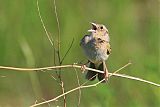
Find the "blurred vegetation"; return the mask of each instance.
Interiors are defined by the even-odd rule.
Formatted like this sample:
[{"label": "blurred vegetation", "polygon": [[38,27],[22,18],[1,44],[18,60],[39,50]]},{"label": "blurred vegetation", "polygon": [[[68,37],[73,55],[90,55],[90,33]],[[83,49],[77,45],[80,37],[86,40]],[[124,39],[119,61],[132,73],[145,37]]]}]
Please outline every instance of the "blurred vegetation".
[{"label": "blurred vegetation", "polygon": [[[56,0],[58,16],[59,17],[61,32],[61,55],[63,56],[67,50],[73,38],[75,39],[73,46],[70,51],[63,64],[72,64],[86,59],[79,45],[80,40],[90,27],[89,22],[96,22],[105,24],[109,30],[111,40],[112,54],[107,62],[108,69],[112,72],[128,62],[129,60],[133,63],[130,67],[120,72],[139,77],[159,83],[160,83],[160,59],[159,54],[160,41],[159,34],[160,28],[159,24],[160,18],[159,13],[158,0],[101,0],[97,1],[89,0]],[[53,48],[50,44],[46,36],[39,18],[36,5],[36,0],[0,0],[0,65],[6,66],[25,67],[35,67],[54,66],[54,53]],[[82,90],[82,94],[80,107],[158,107],[160,104],[160,89],[154,86],[135,81],[114,77],[109,80],[108,84],[102,84],[97,87]],[[27,107],[35,102],[36,100],[43,101],[43,99],[50,99],[61,94],[61,88],[51,76],[51,75],[55,76],[55,72],[23,72],[0,70],[0,107]],[[39,3],[42,16],[47,29],[52,36],[55,42],[57,42],[57,37],[58,33],[55,15],[54,12],[54,4],[53,0],[39,0]],[[76,74],[73,69],[63,69],[62,75],[66,91],[77,86]],[[67,95],[67,103],[68,107],[76,107],[78,102],[78,91]],[[57,101],[50,104],[54,107],[57,106],[63,106],[62,98]],[[78,72],[81,83],[85,81],[84,76],[81,72]],[[42,107],[47,107],[48,105]]]}]

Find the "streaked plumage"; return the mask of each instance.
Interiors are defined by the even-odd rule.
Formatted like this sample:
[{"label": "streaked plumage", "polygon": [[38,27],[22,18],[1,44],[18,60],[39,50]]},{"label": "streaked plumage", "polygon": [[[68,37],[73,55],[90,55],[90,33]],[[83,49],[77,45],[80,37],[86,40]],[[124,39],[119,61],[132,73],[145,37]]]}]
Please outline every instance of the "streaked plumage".
[{"label": "streaked plumage", "polygon": [[[91,32],[90,35],[85,35],[82,39],[80,44],[85,54],[90,62],[88,63],[90,63],[90,67],[92,68],[101,70],[105,72],[104,74],[98,73],[98,79],[101,80],[105,78],[105,76],[108,77],[108,71],[106,67],[105,62],[108,58],[110,53],[111,53],[111,50],[109,42],[110,41],[109,38],[108,31],[106,27],[104,25],[100,24],[91,23],[92,25],[92,29],[87,31]],[[86,77],[89,80],[93,80],[97,77],[91,78],[96,75],[97,75],[97,73],[92,71],[88,71]],[[103,82],[105,82],[104,80]]]}]

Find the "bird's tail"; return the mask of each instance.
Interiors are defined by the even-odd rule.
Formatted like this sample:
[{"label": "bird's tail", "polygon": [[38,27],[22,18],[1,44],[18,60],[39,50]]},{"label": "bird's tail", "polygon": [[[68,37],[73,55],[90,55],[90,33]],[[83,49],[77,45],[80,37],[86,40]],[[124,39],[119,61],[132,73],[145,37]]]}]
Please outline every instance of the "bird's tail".
[{"label": "bird's tail", "polygon": [[[86,79],[90,80],[91,81],[92,81],[96,79],[96,75],[98,75],[98,79],[99,81],[103,80],[106,76],[106,73],[99,73],[92,71],[88,70],[87,74],[86,75]],[[98,68],[98,70],[105,71],[106,68],[104,67],[103,63],[101,63]],[[90,62],[89,65],[90,68],[97,69],[94,63]],[[105,80],[103,81],[101,82],[104,83],[107,81]]]},{"label": "bird's tail", "polygon": [[98,70],[104,71],[104,73],[98,73],[98,79],[100,82],[101,80],[103,84],[104,82],[105,84],[106,80],[102,81],[106,76],[106,68],[105,68],[103,63],[101,63],[98,68]]},{"label": "bird's tail", "polygon": [[[89,69],[86,75],[86,79],[90,80],[91,81],[95,80],[96,78],[97,72],[91,71]],[[91,62],[89,62],[89,67],[95,69],[96,69],[95,64]]]}]

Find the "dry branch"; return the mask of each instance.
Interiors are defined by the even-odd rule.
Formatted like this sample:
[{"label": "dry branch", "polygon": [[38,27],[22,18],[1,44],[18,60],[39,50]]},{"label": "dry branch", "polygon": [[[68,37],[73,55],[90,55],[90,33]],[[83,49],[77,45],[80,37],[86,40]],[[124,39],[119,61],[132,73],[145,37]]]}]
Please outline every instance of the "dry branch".
[{"label": "dry branch", "polygon": [[[85,85],[88,81],[84,83],[78,87],[77,87],[66,92],[52,99],[42,102],[35,104],[29,107],[34,107],[45,104],[52,102],[58,99],[59,98],[64,96],[68,94],[77,90],[83,89],[86,88],[94,87],[101,83],[101,82],[105,80],[105,79],[102,80],[94,84],[90,85]],[[158,84],[145,80],[139,78],[126,75],[122,74],[117,74],[117,72],[118,72],[126,67],[132,63],[129,63],[125,65],[124,66],[117,70],[113,73],[109,73],[109,77],[114,76],[122,77],[125,78],[139,81],[154,85],[160,87],[160,84]],[[86,69],[88,69],[87,66]]]},{"label": "dry branch", "polygon": [[[54,66],[48,67],[34,68],[18,68],[14,67],[0,66],[0,69],[10,70],[23,71],[28,71],[26,72],[35,71],[50,70],[64,68],[77,68],[81,69],[83,67],[81,65],[71,64],[73,65],[68,65]],[[160,84],[159,84],[149,81],[139,78],[131,76],[124,74],[113,73],[109,73],[109,75],[113,75],[113,76],[125,78],[139,81],[150,84],[155,86],[160,87]],[[90,67],[85,67],[85,70],[89,70],[100,73],[104,73],[105,72],[96,69],[88,68]],[[119,70],[123,69],[124,67],[129,65],[132,63],[129,63],[127,64],[120,69]]]}]

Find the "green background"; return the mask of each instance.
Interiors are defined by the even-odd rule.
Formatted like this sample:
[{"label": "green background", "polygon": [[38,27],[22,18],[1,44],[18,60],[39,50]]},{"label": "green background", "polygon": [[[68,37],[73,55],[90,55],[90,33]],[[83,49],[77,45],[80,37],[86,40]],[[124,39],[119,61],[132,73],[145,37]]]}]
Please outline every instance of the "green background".
[{"label": "green background", "polygon": [[[81,38],[88,33],[87,31],[91,26],[89,22],[101,23],[107,26],[110,36],[111,41],[112,53],[107,61],[107,65],[110,72],[113,72],[130,61],[133,64],[120,72],[122,73],[138,77],[158,83],[160,83],[160,61],[159,57],[160,53],[159,48],[160,44],[159,33],[160,27],[159,29],[158,0],[101,0],[97,1],[89,0],[56,0],[57,10],[60,24],[61,36],[60,45],[61,43],[61,58],[65,54],[70,45],[73,38],[74,38],[74,42],[70,51],[62,64],[71,64],[86,61],[85,57],[79,44]],[[46,35],[39,18],[36,4],[36,0],[0,0],[0,65],[6,66],[23,67],[37,67],[54,66],[54,51]],[[53,98],[61,94],[61,89],[57,82],[52,77],[52,76],[56,77],[55,71],[34,72],[26,72],[6,70],[0,70],[0,107],[27,107],[34,104],[37,99],[39,102]],[[160,104],[160,88],[147,84],[122,78],[111,77],[108,84],[101,84],[98,86],[82,90],[81,101],[80,107],[158,107]],[[39,3],[41,14],[47,29],[56,44],[57,44],[58,32],[55,14],[54,11],[54,0],[40,0]],[[66,91],[78,86],[76,76],[75,70],[71,68],[62,69],[62,77]],[[67,107],[76,107],[78,103],[78,91],[68,94],[67,97]],[[63,106],[63,98],[60,98],[58,101],[50,103],[51,107]],[[85,82],[84,75],[79,69],[77,69],[80,80],[80,83]],[[97,82],[97,81],[88,83],[91,84]],[[49,107],[45,105],[41,107]]]}]

